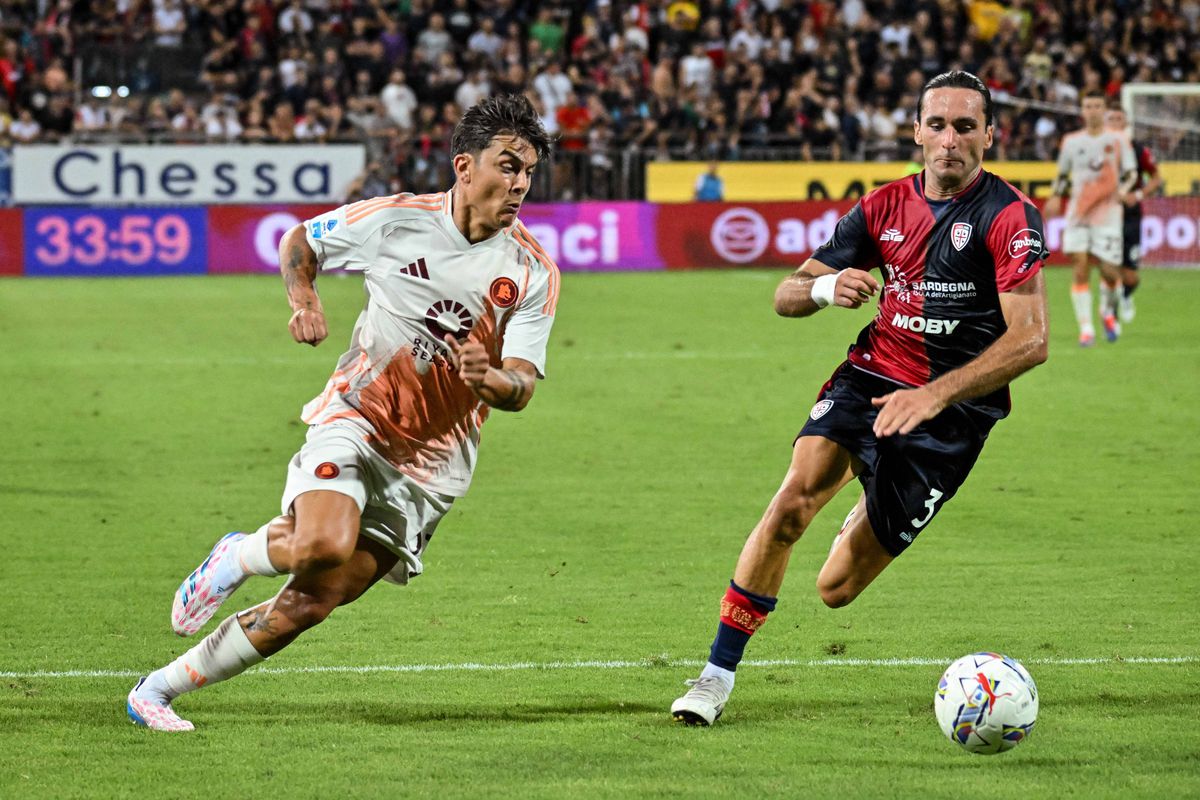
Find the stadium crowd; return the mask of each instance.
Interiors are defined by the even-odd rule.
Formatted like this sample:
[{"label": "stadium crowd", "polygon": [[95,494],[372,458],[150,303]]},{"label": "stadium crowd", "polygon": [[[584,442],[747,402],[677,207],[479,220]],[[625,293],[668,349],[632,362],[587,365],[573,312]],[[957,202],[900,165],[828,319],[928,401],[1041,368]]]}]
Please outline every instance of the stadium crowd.
[{"label": "stadium crowd", "polygon": [[819,0],[490,0],[0,0],[0,137],[4,142],[102,141],[310,142],[367,141],[370,165],[359,190],[368,195],[402,188],[420,191],[443,186],[449,134],[463,110],[491,92],[526,92],[558,140],[556,161],[589,175],[584,189],[569,173],[558,177],[556,194],[604,196],[620,153],[660,159],[907,159],[911,151],[910,123],[923,81],[949,68],[968,69],[984,79],[998,99],[996,158],[1050,159],[1081,91],[1099,88],[1115,99],[1126,81],[1200,82],[1200,0]]}]

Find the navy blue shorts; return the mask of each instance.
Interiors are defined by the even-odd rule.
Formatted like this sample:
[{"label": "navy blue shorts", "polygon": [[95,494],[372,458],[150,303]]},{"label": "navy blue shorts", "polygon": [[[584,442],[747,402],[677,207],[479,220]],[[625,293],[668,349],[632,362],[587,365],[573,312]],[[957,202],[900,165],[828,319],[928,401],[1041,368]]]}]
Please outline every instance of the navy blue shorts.
[{"label": "navy blue shorts", "polygon": [[962,485],[980,453],[995,419],[957,403],[909,433],[878,439],[871,430],[878,412],[870,400],[906,387],[843,363],[825,386],[798,436],[820,436],[843,446],[866,465],[858,478],[864,489],[869,522],[880,543],[894,557],[904,551]]},{"label": "navy blue shorts", "polygon": [[1123,224],[1123,240],[1122,267],[1129,269],[1137,270],[1139,266],[1140,256],[1141,228],[1142,215],[1140,210],[1134,210],[1126,207],[1124,211]]}]

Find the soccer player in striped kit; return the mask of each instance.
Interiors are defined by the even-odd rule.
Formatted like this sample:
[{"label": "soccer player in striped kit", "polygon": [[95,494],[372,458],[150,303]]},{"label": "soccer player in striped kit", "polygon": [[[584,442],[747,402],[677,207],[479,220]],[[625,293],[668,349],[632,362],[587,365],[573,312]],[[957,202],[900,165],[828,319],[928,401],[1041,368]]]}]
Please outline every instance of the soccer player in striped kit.
[{"label": "soccer player in striped kit", "polygon": [[465,112],[451,139],[456,183],[448,192],[416,196],[404,194],[361,201],[330,211],[291,229],[280,243],[281,268],[293,314],[288,326],[294,341],[315,346],[327,337],[327,323],[314,282],[319,268],[362,270],[368,299],[350,341],[324,391],[302,409],[308,438],[289,465],[279,516],[249,535],[238,532],[225,536],[175,593],[171,624],[178,635],[195,634],[250,575],[291,575],[274,599],[230,616],[195,647],[140,681],[126,699],[131,720],[158,731],[189,731],[194,727],[170,706],[177,696],[234,676],[275,653],[382,578],[402,584],[422,572],[421,553],[454,500],[466,492],[476,463],[480,429],[492,409],[517,411],[525,407],[544,372],[545,353],[559,292],[559,270],[517,217],[536,165],[547,157],[550,141],[528,99],[515,95],[489,98]]},{"label": "soccer player in striped kit", "polygon": [[709,726],[722,714],[734,686],[735,671],[749,640],[774,609],[793,546],[818,512],[855,477],[864,490],[844,523],[816,580],[822,602],[833,608],[848,605],[906,549],[960,487],[980,453],[991,426],[1009,412],[1008,383],[1047,358],[1042,217],[1026,196],[982,167],[983,153],[992,143],[992,101],[986,86],[972,74],[955,70],[930,79],[920,95],[913,134],[927,165],[921,172],[872,191],[839,222],[830,240],[777,288],[774,310],[784,317],[807,317],[823,308],[858,309],[882,291],[877,312],[825,386],[795,442],[790,467],[779,490],[745,544],[720,605],[718,630],[702,673],[670,708],[676,721]]}]

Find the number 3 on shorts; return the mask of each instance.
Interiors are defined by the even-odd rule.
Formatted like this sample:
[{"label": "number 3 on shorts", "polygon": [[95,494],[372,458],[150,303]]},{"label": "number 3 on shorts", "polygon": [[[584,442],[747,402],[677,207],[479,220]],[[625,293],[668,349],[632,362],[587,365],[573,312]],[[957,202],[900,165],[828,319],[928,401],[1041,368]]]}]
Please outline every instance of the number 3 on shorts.
[{"label": "number 3 on shorts", "polygon": [[919,529],[928,523],[932,518],[936,511],[935,507],[937,503],[943,496],[943,492],[935,488],[931,488],[929,497],[924,504],[927,510],[926,515],[919,520],[915,518],[910,521],[912,525]]}]

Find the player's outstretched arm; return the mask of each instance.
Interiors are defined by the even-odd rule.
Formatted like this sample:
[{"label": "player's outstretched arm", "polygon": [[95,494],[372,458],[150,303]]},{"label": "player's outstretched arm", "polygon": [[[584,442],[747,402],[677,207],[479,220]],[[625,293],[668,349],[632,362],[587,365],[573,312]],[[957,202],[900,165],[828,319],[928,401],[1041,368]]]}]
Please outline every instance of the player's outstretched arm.
[{"label": "player's outstretched arm", "polygon": [[289,330],[295,341],[315,346],[325,339],[328,333],[321,303],[315,287],[318,264],[316,255],[307,241],[304,226],[298,225],[287,232],[280,241],[280,268],[293,314],[289,322]]},{"label": "player's outstretched arm", "polygon": [[877,437],[889,436],[896,433],[905,434],[954,403],[985,395],[1006,385],[1023,373],[1046,361],[1048,332],[1044,278],[1040,271],[1024,283],[1000,295],[1001,308],[1008,330],[974,359],[960,367],[919,388],[893,392],[871,401],[880,410],[873,429]]},{"label": "player's outstretched arm", "polygon": [[815,259],[810,258],[794,273],[783,280],[776,290],[774,302],[775,313],[785,317],[806,317],[829,305],[835,305],[847,308],[859,308],[879,291],[879,283],[869,272],[852,268],[838,271]]},{"label": "player's outstretched arm", "polygon": [[462,379],[480,400],[493,408],[509,411],[519,411],[527,405],[532,396],[536,384],[537,372],[534,363],[518,358],[505,358],[499,368],[492,367],[486,350],[480,342],[470,341],[460,344],[452,335],[446,335],[445,341],[449,349],[450,361]]}]

